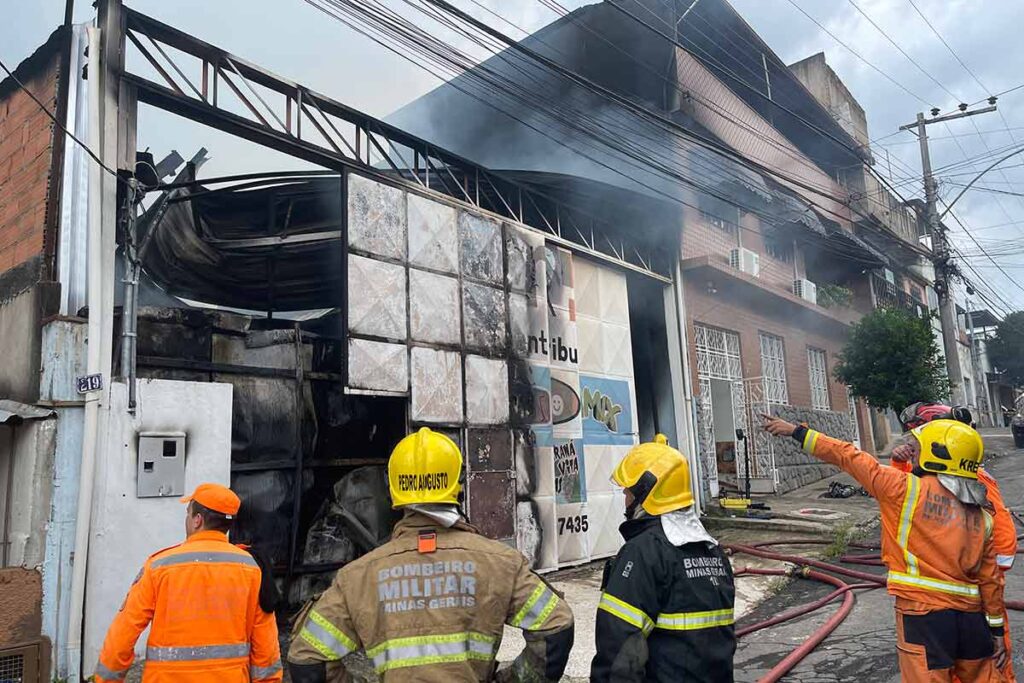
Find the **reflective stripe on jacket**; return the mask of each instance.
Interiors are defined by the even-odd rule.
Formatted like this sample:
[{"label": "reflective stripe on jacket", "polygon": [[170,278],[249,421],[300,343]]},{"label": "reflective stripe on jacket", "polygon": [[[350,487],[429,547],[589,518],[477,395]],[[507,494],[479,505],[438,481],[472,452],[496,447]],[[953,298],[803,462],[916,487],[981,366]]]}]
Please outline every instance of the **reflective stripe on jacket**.
[{"label": "reflective stripe on jacket", "polygon": [[617,556],[606,564],[596,622],[596,651],[591,670],[591,681],[701,683],[731,683],[733,679],[733,657],[735,650],[733,577],[729,561],[717,546],[703,542],[673,546],[666,537],[659,517],[645,517],[624,523],[620,528],[626,541]]},{"label": "reflective stripe on jacket", "polygon": [[[494,679],[497,653],[505,623],[523,630],[527,647],[507,672],[499,672],[499,680],[559,681],[573,644],[573,616],[566,602],[528,567],[523,555],[501,543],[481,537],[470,525],[461,523],[445,529],[421,515],[409,511],[394,529],[391,541],[339,570],[331,586],[295,625],[287,659],[298,666],[335,661],[362,648],[384,682],[417,681],[448,683],[473,680],[488,681]],[[419,552],[419,534],[436,533],[436,551]]]},{"label": "reflective stripe on jacket", "polygon": [[[1017,549],[1017,531],[1011,514],[1004,502],[996,480],[982,467],[978,472],[978,480],[984,484],[986,488],[988,502],[992,505],[993,510],[992,514],[994,523],[993,538],[993,544],[996,554],[996,562],[1000,569],[1005,570],[1012,568],[1015,560]],[[903,472],[909,472],[914,468],[911,462],[892,461],[891,466]]]},{"label": "reflective stripe on jacket", "polygon": [[106,636],[95,672],[97,683],[123,681],[133,661],[135,643],[146,626],[152,624],[147,644],[143,683],[212,683],[216,681],[280,682],[283,675],[274,615],[263,612],[258,605],[261,572],[250,554],[228,542],[226,534],[203,530],[191,536],[182,544],[160,551],[149,558],[130,589]]},{"label": "reflective stripe on jacket", "polygon": [[808,453],[851,474],[878,502],[882,522],[881,543],[883,560],[888,569],[888,592],[898,598],[930,606],[936,609],[952,609],[970,612],[984,611],[992,628],[1000,633],[1003,610],[1003,578],[996,564],[996,553],[991,537],[991,517],[979,507],[963,504],[943,486],[936,476],[904,472],[892,467],[883,466],[872,456],[857,449],[853,445],[800,426],[794,435]]}]

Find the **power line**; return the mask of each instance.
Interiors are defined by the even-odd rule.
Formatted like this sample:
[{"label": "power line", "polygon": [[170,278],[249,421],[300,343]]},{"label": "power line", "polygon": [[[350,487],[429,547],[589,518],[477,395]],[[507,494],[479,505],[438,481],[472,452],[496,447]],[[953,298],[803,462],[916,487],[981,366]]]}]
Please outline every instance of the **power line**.
[{"label": "power line", "polygon": [[[1024,129],[1024,127],[1017,127],[1009,128],[983,131],[979,129],[973,133],[964,133],[941,136],[929,136],[929,142],[943,140],[949,140],[957,138],[964,138],[995,134],[1014,130],[1019,131]],[[899,146],[913,144],[919,144],[917,140],[903,140],[905,141],[892,142],[884,144],[880,144],[881,147],[886,147]]]},{"label": "power line", "polygon": [[949,210],[947,215],[952,217],[960,226],[967,235],[978,248],[999,271],[1018,289],[1024,293],[1024,288],[1019,284],[1015,278],[1005,271],[985,249],[982,245],[974,236],[957,214]]},{"label": "power line", "polygon": [[[564,76],[577,85],[610,99],[642,117],[660,125],[664,129],[686,139],[693,141],[720,156],[733,159],[742,164],[752,167],[843,205],[843,200],[809,185],[804,181],[781,173],[777,170],[743,156],[734,150],[717,141],[704,137],[684,128],[670,118],[658,112],[651,110],[612,90],[600,85],[517,42],[444,0],[420,0],[430,5],[437,7],[460,20],[489,35],[516,52],[524,54],[548,68]],[[843,216],[836,214],[830,210],[820,207],[824,210],[846,220]],[[413,0],[405,0],[407,4],[411,4]]]},{"label": "power line", "polygon": [[[1024,197],[1024,192],[1018,192],[983,186],[974,185],[971,189],[977,191],[987,192],[995,194],[1017,197]],[[963,188],[969,187],[964,183],[948,183],[951,185]]]},{"label": "power line", "polygon": [[992,92],[982,84],[978,77],[959,56],[922,11],[913,0],[908,0],[909,3],[928,26],[931,31],[935,34],[951,54],[961,66],[974,80],[984,92]]},{"label": "power line", "polygon": [[[509,94],[510,81],[500,79],[487,67],[467,58],[459,62],[460,54],[456,48],[435,38],[379,2],[355,2],[347,0],[306,0],[313,6],[398,55],[443,79],[440,75],[416,60],[410,52],[414,52],[427,59],[441,58],[448,70],[455,64],[468,77],[482,78],[488,87],[484,93],[476,94],[463,83],[451,80],[449,84],[465,94],[480,101],[563,146],[568,146],[565,141],[501,108],[495,101],[496,95]],[[698,209],[684,200],[649,184],[576,148],[568,147],[583,157],[675,202]],[[555,98],[539,96],[537,92],[525,91],[525,103],[531,108],[545,112],[543,103]],[[655,164],[655,169],[690,185],[693,181]],[[409,0],[405,3],[436,19],[435,9],[417,6]],[[362,28],[320,3],[326,3],[368,28]],[[582,131],[605,145],[611,145],[607,136],[601,137],[593,131]],[[586,113],[575,110],[568,112],[573,122],[586,118]],[[860,249],[841,252],[846,257],[862,256]],[[648,150],[648,156],[642,157],[645,168],[652,166],[651,159],[652,150]],[[742,206],[732,198],[723,200],[734,206]],[[612,146],[617,151],[633,156],[628,150]],[[832,211],[811,202],[812,206],[827,212]],[[705,188],[698,188],[715,197],[714,192]],[[394,44],[399,44],[410,49],[401,51]],[[748,211],[760,215],[759,211],[747,207]],[[459,29],[449,22],[445,22],[450,27]]]},{"label": "power line", "polygon": [[909,61],[922,73],[953,99],[957,101],[963,101],[958,97],[927,71],[893,39],[889,35],[886,31],[879,26],[854,0],[847,1],[891,44]]},{"label": "power line", "polygon": [[807,12],[794,0],[786,0],[788,2],[838,43],[845,48],[865,64],[877,72],[889,81],[925,105],[931,107],[933,105],[896,80],[887,73],[868,60],[838,37],[811,15]]}]

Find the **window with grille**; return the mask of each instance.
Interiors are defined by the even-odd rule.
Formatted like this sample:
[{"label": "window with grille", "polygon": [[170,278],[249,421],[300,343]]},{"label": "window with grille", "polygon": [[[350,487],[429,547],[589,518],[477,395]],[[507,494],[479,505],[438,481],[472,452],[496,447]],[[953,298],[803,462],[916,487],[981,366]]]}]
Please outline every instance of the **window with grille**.
[{"label": "window with grille", "polygon": [[710,379],[733,380],[743,379],[740,356],[740,339],[737,333],[695,324],[694,343],[696,349],[698,374],[702,378]]},{"label": "window with grille", "polygon": [[783,338],[762,332],[760,336],[760,347],[765,396],[770,404],[789,405],[786,376],[784,345]]},{"label": "window with grille", "polygon": [[808,348],[808,364],[810,383],[812,408],[816,410],[831,410],[830,398],[828,384],[827,361],[826,352],[820,349]]},{"label": "window with grille", "polygon": [[39,658],[40,652],[38,643],[10,648],[0,649],[0,683],[40,683],[39,668]]}]

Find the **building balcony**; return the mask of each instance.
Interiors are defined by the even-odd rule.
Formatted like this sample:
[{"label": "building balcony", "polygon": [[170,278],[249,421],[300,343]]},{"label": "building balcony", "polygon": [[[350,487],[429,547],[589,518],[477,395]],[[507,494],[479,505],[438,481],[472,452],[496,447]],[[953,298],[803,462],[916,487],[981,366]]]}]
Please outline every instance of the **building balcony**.
[{"label": "building balcony", "polygon": [[931,314],[927,305],[899,288],[895,284],[876,274],[871,274],[871,284],[875,299],[875,308],[900,308],[911,312],[920,317],[925,317]]}]

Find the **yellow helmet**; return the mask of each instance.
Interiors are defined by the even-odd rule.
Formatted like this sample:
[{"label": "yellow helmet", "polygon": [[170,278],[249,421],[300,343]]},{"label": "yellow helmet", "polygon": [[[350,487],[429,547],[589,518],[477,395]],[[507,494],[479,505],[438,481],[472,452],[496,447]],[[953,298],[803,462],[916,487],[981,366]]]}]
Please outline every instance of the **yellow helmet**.
[{"label": "yellow helmet", "polygon": [[457,504],[461,486],[460,482],[463,460],[458,446],[447,436],[425,427],[405,437],[395,446],[388,463],[388,478],[393,507],[397,508],[412,504],[427,504],[432,503]]},{"label": "yellow helmet", "polygon": [[694,505],[688,460],[677,450],[669,446],[665,435],[657,434],[653,442],[643,443],[633,447],[619,464],[612,475],[613,482],[632,491],[635,502],[651,515],[659,515]]},{"label": "yellow helmet", "polygon": [[947,474],[977,480],[977,471],[981,464],[984,452],[983,440],[976,430],[960,421],[949,419],[937,419],[911,430],[920,443],[920,451],[919,464],[922,469],[939,474]]}]

